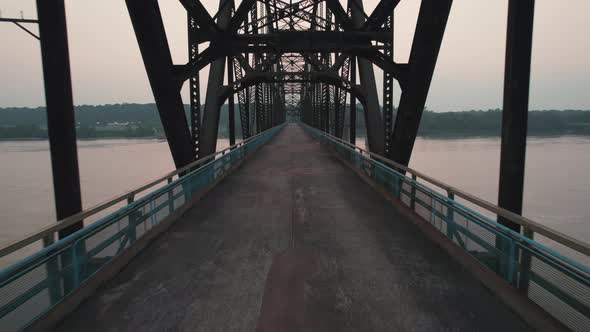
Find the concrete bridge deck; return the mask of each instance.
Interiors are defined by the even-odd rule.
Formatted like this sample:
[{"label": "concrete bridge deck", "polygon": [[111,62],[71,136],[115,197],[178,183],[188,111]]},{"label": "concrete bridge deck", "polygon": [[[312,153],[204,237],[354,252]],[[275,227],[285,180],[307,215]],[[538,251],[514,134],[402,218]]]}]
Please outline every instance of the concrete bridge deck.
[{"label": "concrete bridge deck", "polygon": [[424,331],[428,330],[499,331],[523,331],[529,329],[523,321],[410,222],[403,219],[393,206],[296,125],[288,125],[236,172],[224,180],[117,275],[56,328],[61,331],[168,331]]}]

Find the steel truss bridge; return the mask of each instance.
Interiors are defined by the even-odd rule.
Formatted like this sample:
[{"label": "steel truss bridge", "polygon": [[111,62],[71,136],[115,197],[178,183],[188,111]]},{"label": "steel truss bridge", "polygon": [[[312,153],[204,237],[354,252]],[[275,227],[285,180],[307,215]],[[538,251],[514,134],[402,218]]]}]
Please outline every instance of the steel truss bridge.
[{"label": "steel truss bridge", "polygon": [[[49,136],[58,223],[0,248],[0,256],[13,262],[0,271],[0,330],[103,330],[107,329],[307,331],[374,330],[590,330],[590,245],[520,216],[522,205],[534,0],[509,0],[498,205],[489,203],[408,167],[453,0],[422,0],[407,64],[394,61],[394,12],[401,0],[380,0],[372,11],[366,11],[362,0],[241,0],[221,0],[213,16],[199,0],[178,0],[187,11],[188,63],[173,63],[157,0],[125,0],[176,170],[96,207],[82,211],[64,0],[37,0],[38,19],[0,19],[15,24],[41,42]],[[230,148],[217,152],[220,112],[228,103]],[[362,106],[368,148],[356,147],[357,103]],[[190,117],[186,119],[181,90],[188,82]],[[201,95],[200,72],[209,67],[205,100]],[[394,82],[400,86],[399,104],[394,106]],[[39,25],[39,36],[27,28],[28,23]],[[375,68],[383,78],[383,86],[377,86]]]}]

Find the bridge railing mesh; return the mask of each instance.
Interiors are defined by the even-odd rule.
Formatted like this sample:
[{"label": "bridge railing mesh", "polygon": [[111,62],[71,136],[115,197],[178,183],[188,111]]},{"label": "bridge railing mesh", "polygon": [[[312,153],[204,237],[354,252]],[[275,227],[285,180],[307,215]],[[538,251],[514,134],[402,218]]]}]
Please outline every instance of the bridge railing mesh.
[{"label": "bridge railing mesh", "polygon": [[459,202],[448,186],[431,187],[427,182],[419,182],[418,172],[410,173],[408,167],[400,171],[393,162],[387,164],[386,160],[311,127],[303,125],[309,133],[331,149],[358,172],[368,177],[383,191],[396,198],[451,241],[507,282],[567,327],[575,331],[590,331],[590,270],[586,264],[588,260],[587,248],[582,245],[568,245],[571,241],[556,241],[550,231],[543,234],[536,234],[537,240],[533,240],[534,233],[523,224],[526,234],[517,233],[496,222],[499,208],[493,210],[486,208],[489,204],[476,205]]},{"label": "bridge railing mesh", "polygon": [[155,232],[151,231],[157,227],[171,214],[182,212],[188,203],[213,185],[227,174],[247,156],[252,153],[281,128],[276,127],[244,143],[217,155],[212,160],[176,180],[148,194],[75,233],[0,271],[0,331],[21,331],[81,286],[103,267],[138,241]]}]

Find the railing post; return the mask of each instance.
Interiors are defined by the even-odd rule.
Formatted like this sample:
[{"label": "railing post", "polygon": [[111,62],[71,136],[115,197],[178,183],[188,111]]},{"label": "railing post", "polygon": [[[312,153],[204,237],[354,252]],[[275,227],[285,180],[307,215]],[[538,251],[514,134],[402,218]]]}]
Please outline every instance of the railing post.
[{"label": "railing post", "polygon": [[[47,261],[46,266],[47,270],[48,288],[50,299],[50,303],[53,304],[57,303],[62,297],[60,276],[58,262],[58,256],[54,256],[56,259],[51,259]],[[49,235],[43,238],[43,246],[46,247],[54,243],[54,235]]]},{"label": "railing post", "polygon": [[194,173],[186,175],[179,184],[182,188],[182,191],[184,195],[184,202],[180,205],[189,204],[192,198],[194,193],[200,185],[199,179],[197,174],[196,170],[202,167],[207,163],[203,163],[199,167],[192,170]]},{"label": "railing post", "polygon": [[150,209],[150,219],[152,229],[156,224],[157,222],[157,214],[155,200],[151,199],[149,203]]},{"label": "railing post", "polygon": [[447,216],[447,237],[452,240],[455,232],[454,222],[454,209],[453,204],[454,206],[455,193],[451,190],[447,190],[447,198],[448,196],[447,204],[448,202],[446,218]]},{"label": "railing post", "polygon": [[517,287],[515,278],[516,274],[516,268],[518,260],[518,251],[516,247],[514,239],[510,239],[509,244],[509,253],[507,261],[507,279],[510,284]]},{"label": "railing post", "polygon": [[[137,211],[133,210],[129,213],[128,219],[129,218],[128,226],[129,228],[128,232],[128,236],[130,244],[134,243],[136,239],[136,224],[138,219],[137,216]],[[134,202],[134,195],[131,195],[127,197],[127,204],[129,205]]]},{"label": "railing post", "polygon": [[[524,295],[528,294],[532,261],[530,253],[525,249],[520,249],[520,271],[518,281],[518,288]],[[530,239],[534,239],[534,232],[530,228],[525,226],[523,229],[523,235]]]},{"label": "railing post", "polygon": [[77,250],[79,243],[82,243],[83,239],[78,239],[72,246],[72,263],[71,261],[72,269],[72,286],[68,293],[79,287],[81,278],[81,270],[80,266],[81,264],[79,255],[79,251]]},{"label": "railing post", "polygon": [[[174,210],[174,189],[172,188],[170,188],[168,192],[169,210],[169,214],[172,214]],[[167,182],[168,184],[172,183],[172,177],[167,178]]]},{"label": "railing post", "polygon": [[517,262],[517,252],[515,244],[514,239],[510,238],[508,234],[504,235],[500,235],[496,234],[496,248],[498,248],[500,252],[498,271],[497,272],[508,282],[515,287],[516,285],[514,278],[515,272],[515,266]]},{"label": "railing post", "polygon": [[414,174],[412,174],[412,182],[413,180],[411,187],[410,204],[410,208],[413,212],[415,210],[416,192],[416,186],[417,176]]}]

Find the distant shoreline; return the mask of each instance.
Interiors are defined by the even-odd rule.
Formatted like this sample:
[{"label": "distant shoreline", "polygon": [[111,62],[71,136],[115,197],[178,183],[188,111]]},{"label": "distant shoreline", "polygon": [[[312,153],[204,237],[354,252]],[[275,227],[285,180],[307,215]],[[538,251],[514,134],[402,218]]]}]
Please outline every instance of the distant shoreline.
[{"label": "distant shoreline", "polygon": [[[418,135],[418,138],[427,139],[447,140],[468,139],[500,139],[501,135],[489,134],[490,135],[482,134],[476,134],[470,135],[450,133],[446,134],[440,134]],[[154,136],[139,137],[127,136],[104,136],[106,137],[77,138],[77,141],[85,142],[86,141],[111,140],[156,140],[165,141],[166,137]],[[590,138],[590,134],[570,133],[547,134],[539,133],[528,134],[528,138],[544,138],[577,137]],[[22,137],[16,138],[0,138],[0,142],[33,142],[48,141],[48,138]],[[221,136],[217,139],[229,139],[229,137]],[[366,139],[366,135],[358,136],[356,137],[359,138]]]},{"label": "distant shoreline", "polygon": [[[121,139],[154,139],[163,138],[164,130],[155,104],[114,104],[110,105],[80,105],[75,107],[77,135],[80,140]],[[502,111],[498,109],[490,110],[475,110],[455,112],[436,112],[425,110],[421,119],[418,132],[418,137],[438,139],[485,138],[500,137],[502,122]],[[528,137],[590,136],[590,110],[533,110],[528,113]],[[47,126],[45,108],[0,108],[0,141],[30,141],[47,139]],[[227,138],[229,121],[227,105],[223,105],[219,117],[219,136]],[[364,112],[361,105],[357,103],[357,133],[359,137],[365,136]],[[239,112],[235,112],[236,137],[241,137],[241,120]],[[185,118],[190,119],[189,107],[185,104]]]},{"label": "distant shoreline", "polygon": [[[164,137],[150,136],[142,137],[122,136],[118,137],[114,136],[104,136],[106,137],[78,138],[77,137],[77,141],[85,141],[108,140],[115,140],[119,139],[128,140],[166,140],[166,138]],[[48,141],[47,137],[41,138],[43,137],[24,137],[8,138],[4,137],[0,138],[0,142],[8,142],[6,141],[19,142]]]}]

